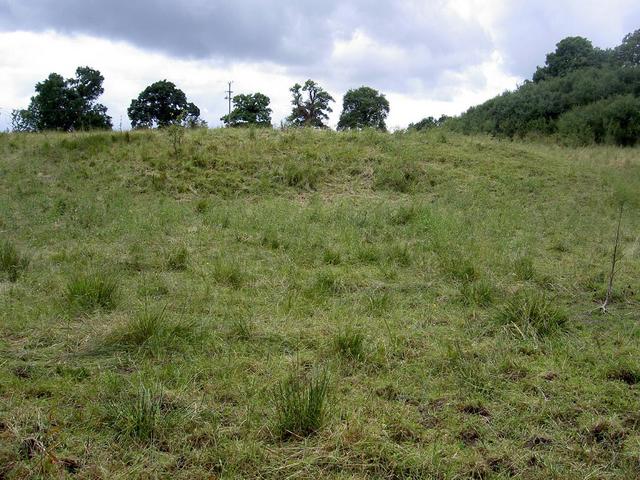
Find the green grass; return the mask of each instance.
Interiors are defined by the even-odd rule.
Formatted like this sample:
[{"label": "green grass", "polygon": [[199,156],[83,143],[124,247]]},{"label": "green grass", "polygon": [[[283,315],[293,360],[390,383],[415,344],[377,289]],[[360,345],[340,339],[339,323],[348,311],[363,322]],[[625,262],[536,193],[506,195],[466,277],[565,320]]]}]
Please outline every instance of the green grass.
[{"label": "green grass", "polygon": [[[25,135],[0,133],[0,478],[406,478],[628,479],[640,477],[640,316],[640,209],[632,193],[640,191],[640,150],[603,147],[577,149],[434,132],[414,133],[242,130],[187,130],[177,157],[165,133],[152,131]],[[605,316],[598,309],[606,293],[617,218],[617,197],[631,191],[624,212],[612,302]]]}]

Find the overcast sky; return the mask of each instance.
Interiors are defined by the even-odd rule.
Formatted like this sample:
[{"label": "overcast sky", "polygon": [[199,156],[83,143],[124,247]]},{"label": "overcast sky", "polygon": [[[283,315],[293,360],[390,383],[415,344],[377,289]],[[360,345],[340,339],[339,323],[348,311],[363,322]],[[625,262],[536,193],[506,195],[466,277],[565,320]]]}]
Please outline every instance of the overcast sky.
[{"label": "overcast sky", "polygon": [[279,0],[0,0],[0,128],[6,129],[11,109],[27,106],[35,84],[53,71],[70,78],[78,65],[99,69],[105,77],[105,93],[101,100],[108,107],[116,128],[130,125],[125,112],[132,99],[150,83],[165,78],[177,84],[202,110],[202,116],[212,126],[220,125],[219,118],[226,113],[225,83],[232,79],[234,93],[261,92],[271,97],[275,123],[286,117],[290,109],[289,86],[312,77],[336,98],[331,124],[336,124],[345,90],[365,84],[385,92],[392,106],[387,125],[401,128],[428,115],[457,114],[529,78],[559,40],[567,36],[583,35],[604,49],[618,45],[625,34],[640,28],[640,1],[636,0]]}]

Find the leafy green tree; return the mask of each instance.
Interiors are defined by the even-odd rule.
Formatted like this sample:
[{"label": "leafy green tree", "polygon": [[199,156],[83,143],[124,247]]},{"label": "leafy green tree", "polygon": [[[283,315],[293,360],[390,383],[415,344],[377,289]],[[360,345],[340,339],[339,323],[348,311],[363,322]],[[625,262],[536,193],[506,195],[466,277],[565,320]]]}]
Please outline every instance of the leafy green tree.
[{"label": "leafy green tree", "polygon": [[224,115],[221,119],[227,126],[236,127],[247,126],[251,125],[265,127],[271,126],[271,116],[272,110],[269,106],[270,102],[270,98],[260,93],[253,94],[243,94],[233,97],[233,102],[234,108],[230,115]]},{"label": "leafy green tree", "polygon": [[48,78],[35,86],[36,95],[32,97],[29,107],[24,110],[17,110],[12,113],[12,125],[14,130],[21,131],[61,130],[65,131],[91,129],[112,129],[111,119],[107,114],[107,108],[96,101],[104,91],[102,86],[104,78],[99,71],[86,67],[79,67],[76,71],[76,78],[65,79],[57,73],[51,73]]},{"label": "leafy green tree", "polygon": [[294,126],[300,126],[326,128],[325,122],[329,117],[328,113],[333,111],[329,104],[331,102],[335,102],[332,96],[312,80],[307,80],[303,87],[299,84],[295,84],[290,90],[293,96],[292,101],[293,108],[291,114],[287,119],[290,124]]},{"label": "leafy green tree", "polygon": [[558,127],[557,123],[560,116],[573,109],[616,96],[629,95],[640,97],[640,67],[621,68],[614,65],[607,65],[600,68],[585,68],[568,74],[562,77],[551,78],[538,83],[526,82],[514,91],[506,92],[480,105],[471,108],[463,115],[448,121],[447,125],[454,130],[469,134],[481,133],[509,137],[522,137],[555,134]]},{"label": "leafy green tree", "polygon": [[343,101],[343,110],[340,117],[337,130],[374,128],[386,131],[386,125],[385,121],[389,112],[389,103],[385,96],[373,88],[363,86],[359,88],[350,90],[345,94]]},{"label": "leafy green tree", "polygon": [[185,93],[176,87],[173,83],[166,80],[162,80],[154,83],[141,92],[137,99],[133,99],[127,112],[133,128],[145,128],[164,127],[178,123],[190,126],[198,126],[204,123],[199,119],[200,110],[195,104],[188,102]]},{"label": "leafy green tree", "polygon": [[571,72],[587,67],[601,66],[608,60],[608,54],[600,49],[594,48],[591,41],[582,37],[568,37],[557,43],[555,52],[547,54],[545,66],[538,68],[533,77],[533,82],[539,82],[551,78],[563,76]]},{"label": "leafy green tree", "polygon": [[439,127],[443,125],[450,117],[442,115],[438,120],[431,116],[427,117],[416,123],[412,123],[408,126],[408,130],[421,131]]},{"label": "leafy green tree", "polygon": [[616,60],[626,67],[636,66],[640,66],[640,29],[636,30],[636,31],[625,36],[621,45],[615,49],[615,54]]}]

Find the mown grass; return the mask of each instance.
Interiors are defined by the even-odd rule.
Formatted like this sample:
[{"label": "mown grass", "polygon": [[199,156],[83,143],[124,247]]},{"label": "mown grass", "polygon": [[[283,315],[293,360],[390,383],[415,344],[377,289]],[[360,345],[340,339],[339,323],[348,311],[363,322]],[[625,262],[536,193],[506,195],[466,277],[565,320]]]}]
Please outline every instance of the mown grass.
[{"label": "mown grass", "polygon": [[593,148],[574,149],[435,133],[198,130],[186,132],[177,155],[163,132],[0,135],[0,478],[510,478],[637,478],[640,474],[639,214],[633,197],[625,205],[613,297],[607,316],[598,310],[606,292],[618,210],[616,191],[640,192],[640,156],[637,149]]}]

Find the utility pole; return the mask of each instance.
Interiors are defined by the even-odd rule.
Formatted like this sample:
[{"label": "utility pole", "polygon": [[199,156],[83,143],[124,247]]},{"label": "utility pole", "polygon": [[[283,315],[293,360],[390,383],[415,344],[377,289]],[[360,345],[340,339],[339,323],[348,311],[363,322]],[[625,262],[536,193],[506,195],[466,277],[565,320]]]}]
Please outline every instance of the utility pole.
[{"label": "utility pole", "polygon": [[232,95],[233,91],[231,89],[232,81],[228,81],[228,90],[226,91],[227,95],[227,96],[224,98],[228,100],[228,108],[227,127],[230,123],[231,119],[231,111]]}]

